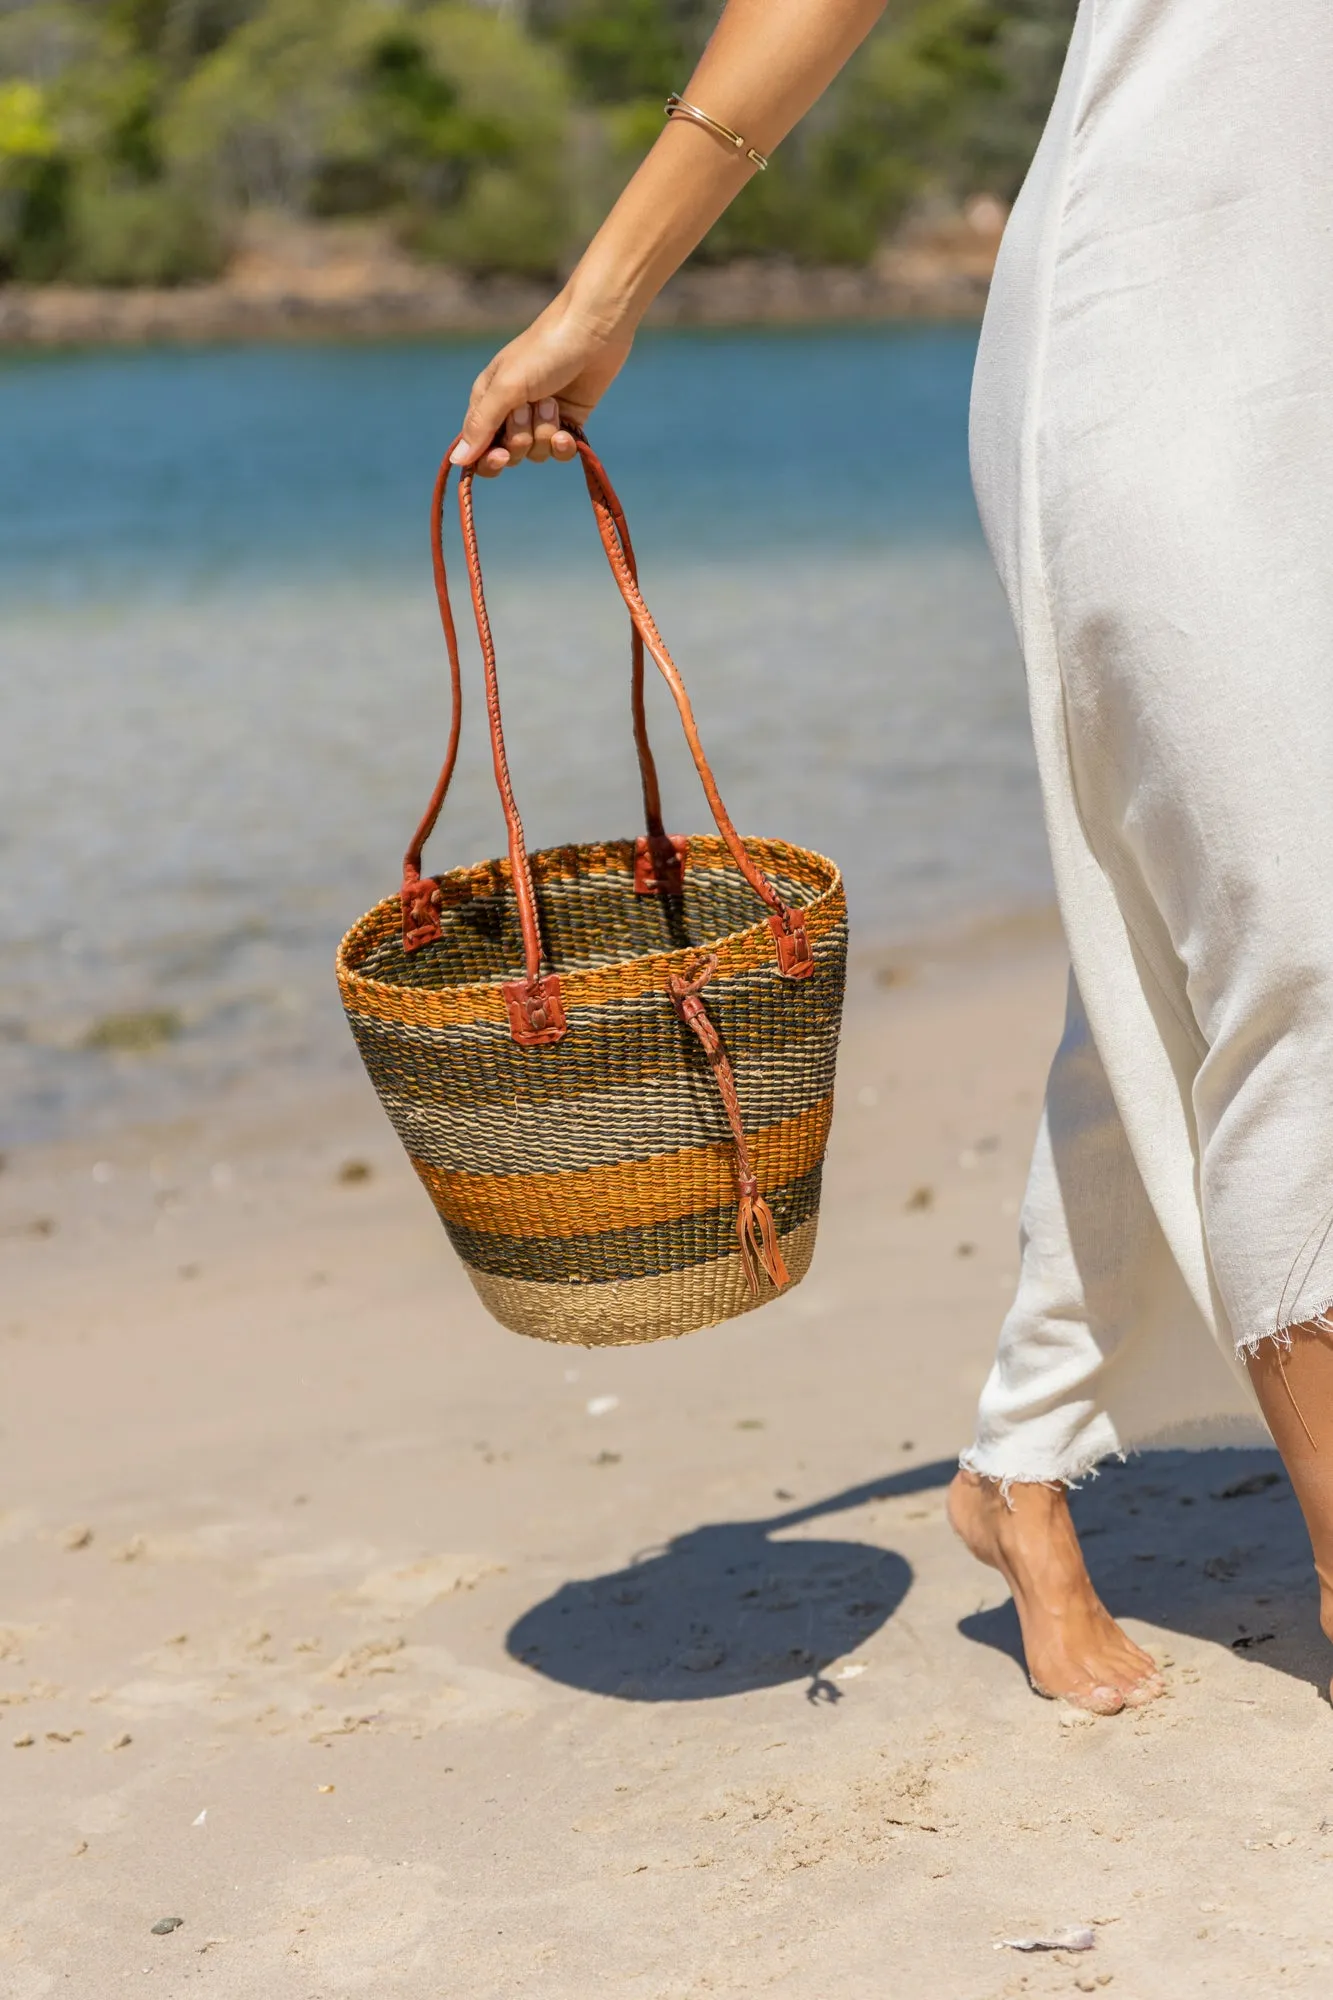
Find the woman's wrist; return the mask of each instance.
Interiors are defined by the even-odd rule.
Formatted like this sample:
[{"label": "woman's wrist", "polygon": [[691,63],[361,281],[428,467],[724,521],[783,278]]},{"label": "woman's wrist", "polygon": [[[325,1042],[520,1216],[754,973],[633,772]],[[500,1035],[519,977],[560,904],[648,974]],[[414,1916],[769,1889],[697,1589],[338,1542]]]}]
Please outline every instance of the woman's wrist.
[{"label": "woman's wrist", "polygon": [[557,302],[563,315],[598,339],[608,341],[632,336],[651,299],[638,300],[634,284],[612,272],[585,271],[581,264],[571,275]]},{"label": "woman's wrist", "polygon": [[653,255],[653,247],[640,236],[637,241],[631,233],[606,225],[589,247],[570,276],[563,294],[567,311],[602,338],[630,337],[673,268],[669,262],[661,270],[662,257]]},{"label": "woman's wrist", "polygon": [[569,306],[583,321],[611,338],[632,336],[648,307],[755,170],[749,163],[736,158],[706,132],[671,122],[640,166],[577,265],[565,288]]}]

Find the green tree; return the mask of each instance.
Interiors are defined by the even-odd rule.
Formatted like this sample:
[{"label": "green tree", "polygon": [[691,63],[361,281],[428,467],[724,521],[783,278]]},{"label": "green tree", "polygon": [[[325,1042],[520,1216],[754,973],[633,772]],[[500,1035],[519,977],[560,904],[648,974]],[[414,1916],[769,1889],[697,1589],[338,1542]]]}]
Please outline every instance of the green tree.
[{"label": "green tree", "polygon": [[387,213],[414,248],[473,269],[555,270],[568,246],[567,91],[560,61],[505,17],[469,5],[391,6],[373,0],[274,0],[203,62],[176,95],[168,124],[172,154],[184,173],[208,182],[219,205],[234,212],[261,206],[317,215]]},{"label": "green tree", "polygon": [[561,50],[581,96],[594,104],[619,105],[650,97],[660,106],[670,92],[681,89],[705,40],[706,29],[698,8],[672,5],[670,0],[541,0],[530,15],[534,30]]},{"label": "green tree", "polygon": [[57,277],[108,284],[171,283],[210,272],[218,263],[223,247],[207,208],[169,175],[159,136],[164,84],[160,71],[102,10],[58,0],[41,0],[0,17],[0,85],[14,101],[35,103],[42,136],[40,151],[21,158],[0,147],[0,271],[39,282]]},{"label": "green tree", "polygon": [[[660,130],[665,95],[684,86],[716,16],[718,0],[529,0],[521,11],[492,0],[0,0],[0,276],[83,278],[106,283],[173,282],[218,269],[237,222],[256,207],[310,217],[380,216],[418,253],[474,270],[557,274]],[[1023,176],[1055,86],[1075,0],[899,0],[842,76],[718,224],[699,254],[706,259],[782,254],[813,261],[862,263],[911,206],[932,195],[955,201],[982,188],[1010,198]]]}]

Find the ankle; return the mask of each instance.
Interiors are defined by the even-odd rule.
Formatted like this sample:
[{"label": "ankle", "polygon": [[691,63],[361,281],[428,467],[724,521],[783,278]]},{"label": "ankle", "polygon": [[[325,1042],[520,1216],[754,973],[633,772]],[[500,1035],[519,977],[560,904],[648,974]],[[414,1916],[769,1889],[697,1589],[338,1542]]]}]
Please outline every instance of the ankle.
[{"label": "ankle", "polygon": [[1019,1538],[1029,1542],[1043,1540],[1053,1534],[1072,1531],[1065,1488],[1060,1484],[1029,1481],[1015,1481],[1002,1486],[991,1482],[990,1489],[991,1503],[999,1530],[1012,1539]]},{"label": "ankle", "polygon": [[1326,1637],[1333,1642],[1333,1577],[1326,1576],[1322,1567],[1317,1564],[1316,1569],[1320,1590],[1320,1625]]}]

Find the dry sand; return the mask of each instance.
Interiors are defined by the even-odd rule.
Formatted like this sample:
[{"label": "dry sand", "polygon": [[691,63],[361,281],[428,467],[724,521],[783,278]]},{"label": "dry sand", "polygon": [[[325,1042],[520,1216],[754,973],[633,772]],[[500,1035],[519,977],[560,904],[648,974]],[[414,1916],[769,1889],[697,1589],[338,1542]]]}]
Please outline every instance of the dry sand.
[{"label": "dry sand", "polygon": [[[486,1321],[367,1090],[221,1113],[184,1128],[12,1159],[0,1183],[5,1237],[0,1800],[0,1991],[10,2000],[148,1992],[278,2000],[789,1996],[796,2000],[970,2000],[1107,1990],[1111,2000],[1329,1993],[1333,1975],[1328,1669],[1295,1506],[1264,1452],[1153,1455],[1103,1475],[1078,1501],[1094,1571],[1112,1606],[1165,1665],[1171,1697],[1144,1712],[1092,1722],[1028,1692],[1003,1587],[950,1539],[941,1501],[1015,1274],[1015,1211],[1063,986],[1056,944],[1012,939],[964,955],[925,956],[889,987],[860,975],[848,1029],[820,1252],[808,1283],[759,1315],[652,1350],[590,1353],[529,1344]],[[1092,1924],[1092,1951],[1020,1956],[996,1940]]]}]

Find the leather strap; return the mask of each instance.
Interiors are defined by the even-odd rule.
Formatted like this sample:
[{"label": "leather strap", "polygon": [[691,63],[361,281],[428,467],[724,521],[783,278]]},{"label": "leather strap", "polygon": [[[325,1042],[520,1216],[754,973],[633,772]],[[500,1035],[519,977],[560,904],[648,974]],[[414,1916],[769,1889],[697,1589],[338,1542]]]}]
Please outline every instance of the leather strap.
[{"label": "leather strap", "polygon": [[427,808],[404,857],[401,900],[404,950],[409,953],[440,938],[440,892],[436,883],[421,878],[421,862],[424,846],[435,826],[449,788],[457,757],[461,728],[462,696],[459,646],[448,589],[443,550],[443,504],[452,464],[447,453],[435,478],[431,504],[431,554],[437,601],[450,664],[451,698],[451,725],[444,762]]},{"label": "leather strap", "polygon": [[[815,967],[800,910],[789,910],[750,859],[723,804],[701,744],[688,694],[639,590],[637,568],[623,509],[602,465],[579,430],[572,425],[604,551],[630,615],[632,631],[631,703],[648,830],[645,865],[636,860],[636,875],[650,889],[679,889],[680,845],[664,833],[656,770],[649,743],[643,692],[645,651],[650,654],[670,689],[716,825],[739,870],[769,908],[780,971],[788,977],[807,977]],[[459,512],[474,615],[482,654],[494,771],[506,821],[511,874],[523,938],[525,977],[504,987],[515,1039],[524,1045],[547,1046],[566,1032],[557,974],[542,974],[542,951],[536,899],[522,824],[512,787],[504,743],[494,642],[486,605],[475,526],[472,468],[463,468],[459,479]],[[443,504],[451,468],[447,453],[436,477],[431,506],[432,562],[438,605],[450,663],[452,714],[446,757],[429,804],[405,856],[401,893],[404,949],[410,952],[440,938],[439,886],[421,875],[422,854],[447,794],[456,762],[461,725],[461,665],[443,552]]]},{"label": "leather strap", "polygon": [[[644,696],[645,665],[643,637],[631,613],[631,706],[634,736],[640,769],[648,847],[653,848],[672,837],[665,835],[656,768],[649,741]],[[624,511],[601,462],[595,457],[581,432],[575,429],[586,471],[588,460],[593,463],[630,574],[637,589],[638,571]]]},{"label": "leather strap", "polygon": [[[607,559],[641,641],[659,669],[673,696],[690,751],[718,829],[740,872],[770,909],[770,922],[779,945],[779,967],[786,977],[807,977],[813,970],[813,960],[800,911],[786,906],[747,853],[722,800],[701,743],[690,700],[678,670],[639,591],[637,577],[621,539],[614,496],[609,490],[602,466],[581,434],[577,440],[586,482]],[[783,938],[794,941],[784,954]]]},{"label": "leather strap", "polygon": [[692,1030],[702,1045],[723,1103],[731,1134],[739,1199],[737,1230],[743,1268],[752,1296],[759,1295],[761,1272],[779,1289],[789,1283],[789,1274],[783,1259],[772,1212],[759,1190],[749,1153],[734,1076],[724,1045],[700,995],[718,968],[717,953],[709,953],[701,969],[690,980],[674,974],[668,978],[668,993],[683,1024]]}]

